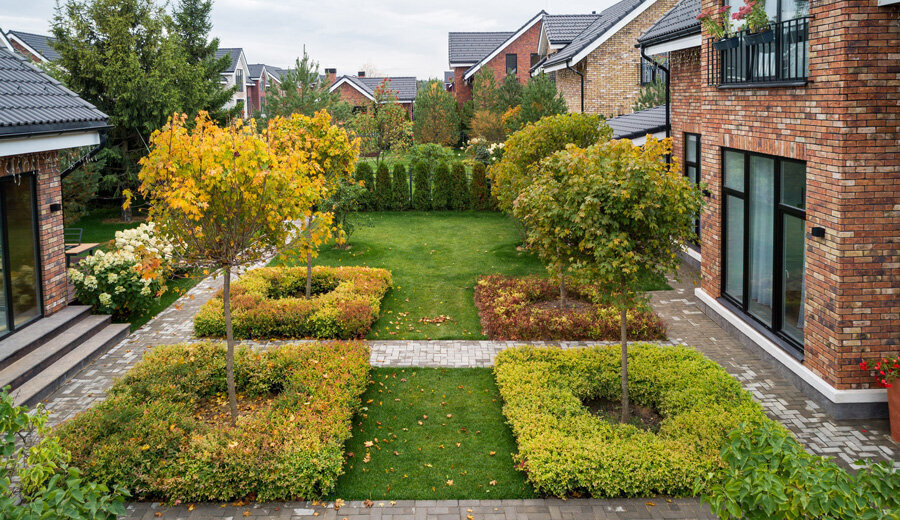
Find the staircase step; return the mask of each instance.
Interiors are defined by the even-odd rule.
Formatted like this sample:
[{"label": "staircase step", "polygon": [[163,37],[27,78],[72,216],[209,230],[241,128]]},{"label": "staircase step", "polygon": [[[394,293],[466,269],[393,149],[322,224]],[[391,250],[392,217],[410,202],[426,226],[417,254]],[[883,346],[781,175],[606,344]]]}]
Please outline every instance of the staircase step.
[{"label": "staircase step", "polygon": [[109,324],[92,337],[88,339],[71,351],[66,354],[12,392],[15,405],[33,406],[48,396],[89,363],[128,336],[130,328],[128,323],[122,324]]},{"label": "staircase step", "polygon": [[112,322],[109,315],[91,315],[79,321],[52,339],[23,356],[0,371],[0,389],[9,384],[13,390],[35,375],[45,369],[57,360],[97,333]]},{"label": "staircase step", "polygon": [[32,351],[51,340],[77,323],[90,315],[90,306],[69,306],[64,309],[48,317],[43,318],[19,331],[13,333],[10,337],[0,340],[0,371]]}]

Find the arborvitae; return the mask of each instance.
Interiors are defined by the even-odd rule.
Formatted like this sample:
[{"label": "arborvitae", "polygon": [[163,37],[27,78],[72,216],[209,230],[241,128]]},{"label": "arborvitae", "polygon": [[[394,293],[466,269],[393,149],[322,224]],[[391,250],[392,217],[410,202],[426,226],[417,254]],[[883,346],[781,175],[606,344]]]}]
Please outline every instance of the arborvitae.
[{"label": "arborvitae", "polygon": [[391,186],[391,174],[386,164],[383,161],[378,167],[376,177],[376,184],[375,195],[376,209],[380,211],[384,211],[392,209],[393,201],[393,194]]},{"label": "arborvitae", "polygon": [[418,161],[413,165],[414,176],[413,209],[420,211],[426,211],[430,210],[432,206],[428,164],[423,161]]},{"label": "arborvitae", "polygon": [[451,197],[451,205],[452,209],[460,211],[470,209],[470,198],[468,176],[465,165],[460,161],[453,162],[451,178],[452,182]]},{"label": "arborvitae", "polygon": [[362,161],[357,163],[355,178],[358,181],[362,181],[367,191],[359,200],[359,209],[362,211],[370,211],[375,209],[375,199],[374,195],[375,185],[375,181],[371,165],[368,161]]},{"label": "arborvitae", "polygon": [[436,210],[445,210],[450,209],[451,196],[452,190],[452,182],[449,168],[446,162],[440,162],[435,170],[434,175],[432,198],[432,207]]},{"label": "arborvitae", "polygon": [[490,198],[485,172],[485,165],[480,162],[476,162],[473,168],[471,187],[471,204],[473,209],[480,210],[486,210],[491,209]]},{"label": "arborvitae", "polygon": [[409,209],[410,200],[409,193],[409,185],[407,177],[407,172],[405,166],[401,163],[397,163],[393,169],[392,192],[392,210],[398,211]]}]

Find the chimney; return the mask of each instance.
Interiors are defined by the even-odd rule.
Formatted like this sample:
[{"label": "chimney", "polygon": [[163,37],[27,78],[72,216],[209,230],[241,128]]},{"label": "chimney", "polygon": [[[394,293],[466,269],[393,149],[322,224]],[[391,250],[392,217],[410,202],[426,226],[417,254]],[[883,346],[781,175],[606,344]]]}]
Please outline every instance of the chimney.
[{"label": "chimney", "polygon": [[336,68],[326,68],[325,71],[325,75],[327,84],[329,85],[333,84],[336,80],[336,72],[337,72]]},{"label": "chimney", "polygon": [[365,78],[366,74],[365,71],[359,71],[358,74],[358,78]]}]

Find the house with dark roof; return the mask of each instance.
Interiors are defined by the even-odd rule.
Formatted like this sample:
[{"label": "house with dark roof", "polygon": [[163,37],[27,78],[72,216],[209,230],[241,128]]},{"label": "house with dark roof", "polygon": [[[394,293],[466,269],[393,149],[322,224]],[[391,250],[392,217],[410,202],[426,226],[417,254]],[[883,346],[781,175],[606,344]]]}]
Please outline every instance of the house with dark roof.
[{"label": "house with dark roof", "polygon": [[546,18],[538,47],[539,61],[532,69],[532,74],[548,73],[554,75],[557,86],[567,103],[570,112],[592,113],[611,117],[629,113],[640,92],[644,68],[640,53],[634,46],[635,40],[666,12],[674,6],[677,0],[622,0],[599,13],[588,15],[551,15]]},{"label": "house with dark roof", "polygon": [[630,139],[636,147],[646,143],[648,135],[660,140],[666,137],[666,113],[667,107],[663,105],[608,119],[606,122],[613,131],[612,139]]},{"label": "house with dark roof", "polygon": [[279,88],[284,70],[277,67],[260,64],[248,64],[249,76],[249,83],[247,87],[247,97],[250,114],[258,112],[265,113],[267,91],[271,88]]},{"label": "house with dark roof", "polygon": [[405,108],[411,119],[413,115],[413,106],[418,92],[416,77],[366,77],[365,72],[361,71],[355,76],[349,75],[336,76],[336,69],[326,69],[326,80],[332,83],[328,92],[339,92],[340,100],[346,101],[355,107],[364,107],[375,100],[375,89],[383,84],[397,95],[399,104]]},{"label": "house with dark roof", "polygon": [[645,56],[668,54],[670,129],[674,157],[692,181],[705,183],[708,203],[699,217],[700,242],[689,253],[699,265],[701,276],[694,295],[700,309],[741,340],[742,344],[773,365],[821,409],[837,419],[887,416],[886,394],[859,365],[862,359],[896,355],[900,349],[900,247],[900,215],[900,70],[897,66],[897,50],[900,46],[900,2],[893,0],[835,0],[827,2],[784,0],[764,4],[770,23],[767,30],[753,33],[735,24],[732,38],[717,40],[702,31],[697,14],[720,6],[719,0],[680,0],[641,35],[637,43]]},{"label": "house with dark roof", "polygon": [[253,85],[250,79],[250,70],[246,57],[242,48],[219,48],[216,52],[216,58],[220,58],[224,56],[229,56],[231,61],[227,69],[221,72],[221,83],[224,88],[237,87],[230,101],[224,107],[229,108],[242,104],[243,108],[243,117],[248,118],[251,113],[251,109],[247,94],[248,88]]},{"label": "house with dark roof", "polygon": [[538,59],[537,49],[545,11],[540,11],[515,31],[505,32],[450,32],[448,36],[449,65],[454,74],[452,91],[460,105],[472,99],[472,81],[479,70],[486,68],[492,71],[498,82],[503,80],[508,75],[513,75],[521,82],[525,83],[529,79],[531,67],[537,63]]},{"label": "house with dark roof", "polygon": [[49,36],[19,31],[14,31],[10,30],[4,34],[16,52],[26,57],[33,62],[38,63],[47,63],[55,61],[60,57],[56,50],[52,47],[55,39]]}]

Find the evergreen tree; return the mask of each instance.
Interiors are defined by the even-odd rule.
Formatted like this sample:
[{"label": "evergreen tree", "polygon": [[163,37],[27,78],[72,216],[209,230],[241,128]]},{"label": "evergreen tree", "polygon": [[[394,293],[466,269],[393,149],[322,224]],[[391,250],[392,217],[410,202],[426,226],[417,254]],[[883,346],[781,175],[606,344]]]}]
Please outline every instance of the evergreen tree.
[{"label": "evergreen tree", "polygon": [[563,114],[567,113],[568,109],[567,104],[553,81],[545,73],[531,78],[523,90],[521,102],[522,109],[519,115],[521,126],[538,121],[544,117]]},{"label": "evergreen tree", "polygon": [[375,186],[375,181],[371,164],[366,161],[361,161],[357,163],[355,175],[355,180],[362,183],[366,189],[366,193],[359,197],[359,209],[362,211],[371,211],[375,209],[375,198],[374,194]]},{"label": "evergreen tree", "polygon": [[478,210],[486,210],[491,209],[490,196],[489,190],[485,173],[485,165],[480,162],[476,162],[473,168],[471,187],[471,204],[473,209]]},{"label": "evergreen tree", "polygon": [[521,100],[523,93],[523,89],[522,85],[518,80],[515,75],[507,75],[496,91],[496,111],[501,114],[521,104]]},{"label": "evergreen tree", "polygon": [[446,210],[450,208],[452,193],[452,182],[450,170],[446,162],[440,162],[435,169],[434,174],[432,197],[432,206],[434,210]]},{"label": "evergreen tree", "polygon": [[462,161],[455,161],[452,166],[451,181],[452,179],[451,202],[452,209],[460,211],[470,209],[470,197],[468,177],[465,165]]},{"label": "evergreen tree", "polygon": [[432,209],[431,189],[429,177],[429,171],[428,164],[423,161],[418,161],[413,165],[414,176],[413,209],[420,211],[427,211]]},{"label": "evergreen tree", "polygon": [[232,97],[233,89],[223,89],[220,83],[220,74],[230,66],[231,58],[228,54],[216,59],[219,42],[218,38],[208,38],[213,25],[209,19],[212,8],[212,0],[179,0],[173,14],[173,32],[179,36],[189,63],[195,66],[200,79],[196,75],[188,80],[186,86],[195,88],[188,90],[183,111],[192,115],[204,110],[220,121],[240,115],[234,110],[226,110],[222,108]]},{"label": "evergreen tree", "polygon": [[327,109],[338,100],[339,96],[337,92],[332,93],[328,91],[330,86],[320,80],[319,64],[310,58],[304,45],[302,58],[298,57],[294,67],[287,70],[281,77],[281,87],[269,90],[267,94],[266,107],[267,117],[286,116],[297,113],[309,116],[322,109]]},{"label": "evergreen tree", "polygon": [[399,211],[408,209],[410,202],[409,184],[407,176],[407,172],[405,166],[401,163],[396,163],[393,169],[392,190],[392,210]]},{"label": "evergreen tree", "polygon": [[459,125],[457,104],[451,94],[444,89],[443,83],[437,80],[431,80],[418,92],[415,104],[415,118],[413,126],[414,134],[417,143],[434,143],[450,147],[459,141]]},{"label": "evergreen tree", "polygon": [[379,211],[391,210],[393,203],[393,194],[391,186],[391,175],[386,163],[383,162],[377,166],[376,181],[375,195],[376,209]]},{"label": "evergreen tree", "polygon": [[651,82],[643,86],[636,101],[633,106],[633,111],[639,111],[663,105],[665,104],[665,79],[661,73]]}]

